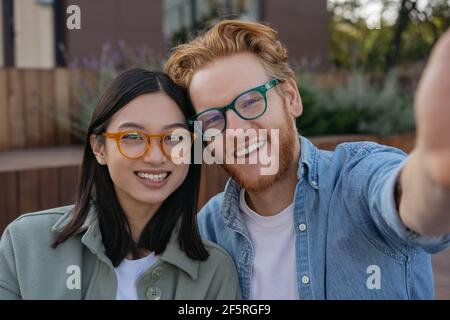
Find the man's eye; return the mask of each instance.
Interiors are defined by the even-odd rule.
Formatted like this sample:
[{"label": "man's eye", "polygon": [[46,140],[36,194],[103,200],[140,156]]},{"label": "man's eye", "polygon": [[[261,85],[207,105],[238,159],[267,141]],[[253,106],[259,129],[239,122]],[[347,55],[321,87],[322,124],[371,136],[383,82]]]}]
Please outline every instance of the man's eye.
[{"label": "man's eye", "polygon": [[259,98],[251,98],[246,100],[241,103],[241,108],[245,108],[254,106],[260,103],[261,101],[261,99]]},{"label": "man's eye", "polygon": [[219,115],[212,117],[208,119],[205,121],[205,125],[208,125],[221,121],[221,118],[223,118]]}]

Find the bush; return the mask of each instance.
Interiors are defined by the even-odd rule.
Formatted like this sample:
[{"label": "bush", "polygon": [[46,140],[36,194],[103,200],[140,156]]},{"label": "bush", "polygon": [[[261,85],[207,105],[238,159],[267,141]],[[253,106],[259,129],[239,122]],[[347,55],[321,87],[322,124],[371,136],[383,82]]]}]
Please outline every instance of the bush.
[{"label": "bush", "polygon": [[101,94],[108,84],[120,73],[130,68],[141,68],[162,71],[163,61],[162,57],[157,57],[150,48],[145,46],[136,47],[132,47],[121,41],[116,45],[105,43],[102,47],[101,52],[99,56],[94,55],[85,58],[80,61],[75,61],[70,64],[69,68],[79,71],[72,83],[73,94],[76,105],[69,119],[65,118],[57,119],[61,124],[67,127],[72,131],[75,138],[80,142],[84,140],[91,116]]},{"label": "bush", "polygon": [[299,84],[299,89],[304,109],[302,116],[297,119],[297,129],[304,135],[311,136],[315,135],[348,134],[366,134],[387,135],[414,131],[414,114],[412,104],[412,95],[400,88],[396,74],[393,72],[386,76],[381,85],[377,85],[372,81],[359,72],[352,72],[344,85],[328,88],[314,80],[314,76],[309,74],[303,75]]}]

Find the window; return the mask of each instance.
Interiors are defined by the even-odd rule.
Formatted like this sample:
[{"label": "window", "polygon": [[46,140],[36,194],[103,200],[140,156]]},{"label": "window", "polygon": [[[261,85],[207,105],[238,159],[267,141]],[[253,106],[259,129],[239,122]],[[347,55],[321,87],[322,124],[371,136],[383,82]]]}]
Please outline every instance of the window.
[{"label": "window", "polygon": [[192,0],[188,1],[182,0],[163,0],[163,26],[164,38],[167,45],[172,46],[187,41],[191,32],[199,29],[203,29],[210,24],[223,18],[237,19],[251,21],[257,21],[261,18],[259,17],[260,7],[260,0]]}]

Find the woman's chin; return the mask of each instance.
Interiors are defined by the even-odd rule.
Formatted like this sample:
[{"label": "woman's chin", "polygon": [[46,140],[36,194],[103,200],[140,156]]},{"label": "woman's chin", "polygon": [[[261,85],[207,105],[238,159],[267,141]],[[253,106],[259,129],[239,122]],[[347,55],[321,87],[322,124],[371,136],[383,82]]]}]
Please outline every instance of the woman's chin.
[{"label": "woman's chin", "polygon": [[147,205],[155,205],[160,204],[166,200],[167,199],[167,195],[160,193],[162,194],[144,194],[134,197],[135,200],[140,203]]}]

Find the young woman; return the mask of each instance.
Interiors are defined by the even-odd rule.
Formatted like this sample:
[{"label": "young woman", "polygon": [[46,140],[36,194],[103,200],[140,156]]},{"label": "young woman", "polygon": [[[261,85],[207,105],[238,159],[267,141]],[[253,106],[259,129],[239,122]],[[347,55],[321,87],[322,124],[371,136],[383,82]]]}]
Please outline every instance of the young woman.
[{"label": "young woman", "polygon": [[200,176],[200,165],[188,164],[192,153],[192,136],[185,124],[185,119],[195,114],[185,92],[177,86],[163,73],[134,69],[120,74],[104,92],[93,113],[86,140],[78,195],[75,205],[20,216],[6,228],[0,243],[0,299],[234,299],[240,297],[239,284],[232,260],[222,249],[209,242],[202,242],[199,236],[195,218]]}]

